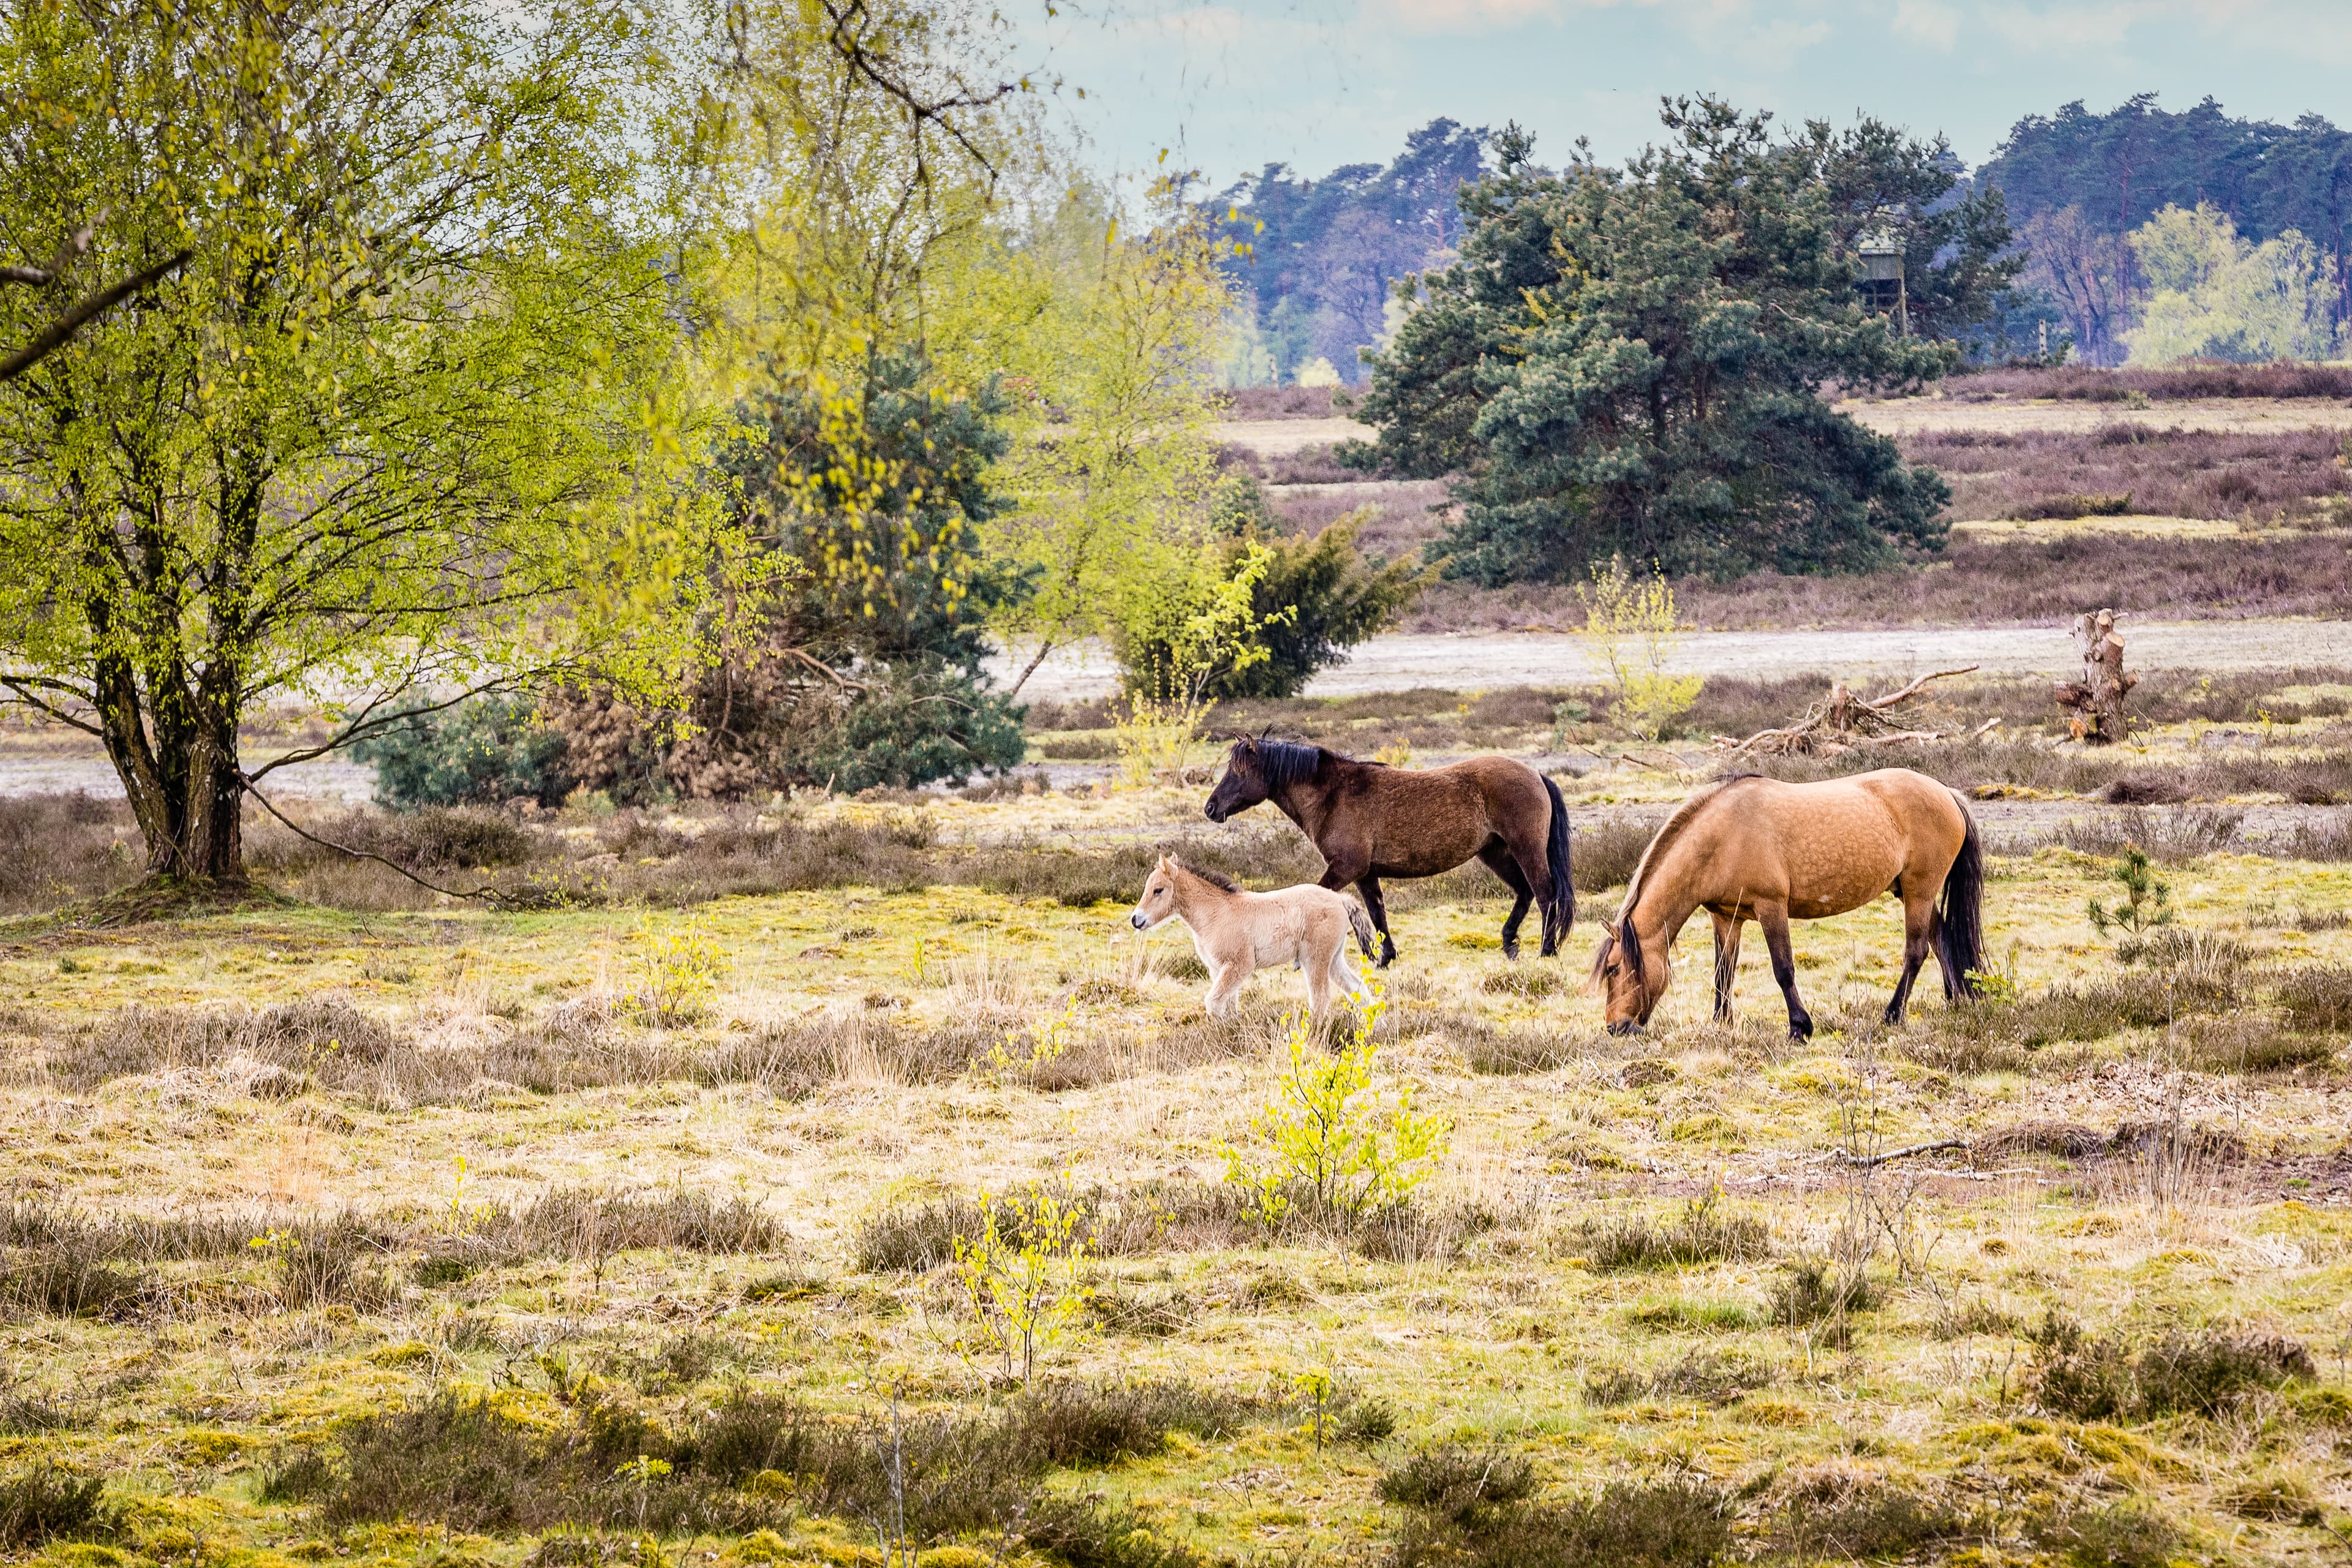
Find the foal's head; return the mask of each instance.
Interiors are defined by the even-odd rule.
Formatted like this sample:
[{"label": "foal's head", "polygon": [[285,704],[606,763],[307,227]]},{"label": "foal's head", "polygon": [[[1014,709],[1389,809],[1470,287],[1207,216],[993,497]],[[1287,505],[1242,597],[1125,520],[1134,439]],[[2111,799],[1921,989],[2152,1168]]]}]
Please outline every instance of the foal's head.
[{"label": "foal's head", "polygon": [[1279,741],[1245,738],[1236,741],[1229,750],[1226,769],[1205,805],[1204,813],[1211,821],[1220,823],[1268,799],[1275,791],[1301,779],[1311,779],[1320,771],[1325,754],[1317,747]]},{"label": "foal's head", "polygon": [[1594,958],[1588,988],[1601,990],[1605,999],[1605,1023],[1610,1035],[1626,1035],[1646,1026],[1667,988],[1670,970],[1665,952],[1646,952],[1629,912],[1606,927]]},{"label": "foal's head", "polygon": [[1131,925],[1139,930],[1150,930],[1176,913],[1176,863],[1163,855],[1158,860],[1139,902],[1129,918]]}]

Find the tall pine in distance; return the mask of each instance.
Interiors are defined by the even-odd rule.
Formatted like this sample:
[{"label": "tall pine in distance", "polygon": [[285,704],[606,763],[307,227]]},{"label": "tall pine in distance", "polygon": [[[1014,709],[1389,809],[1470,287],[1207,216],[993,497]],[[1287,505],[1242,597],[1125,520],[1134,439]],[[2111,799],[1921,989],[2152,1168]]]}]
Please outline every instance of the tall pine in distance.
[{"label": "tall pine in distance", "polygon": [[[1374,367],[1358,417],[1380,429],[1376,442],[1343,445],[1342,461],[1398,475],[1451,479],[1462,515],[1432,551],[1450,574],[1492,584],[1531,580],[1576,581],[1613,556],[1677,575],[1864,571],[1945,539],[1943,481],[1828,403],[1824,389],[1913,391],[1959,364],[1956,338],[1996,311],[2017,265],[1998,194],[1953,197],[1948,150],[1866,120],[1842,132],[1818,123],[1788,136],[1713,98],[1666,104],[1667,142],[1615,168],[1579,158],[1556,173],[1534,162],[1532,140],[1512,126],[1497,138],[1498,171],[1465,193],[1461,260],[1422,279],[1423,298]],[[1920,261],[1911,287],[1938,339],[1906,332],[1856,289],[1864,234]]]}]

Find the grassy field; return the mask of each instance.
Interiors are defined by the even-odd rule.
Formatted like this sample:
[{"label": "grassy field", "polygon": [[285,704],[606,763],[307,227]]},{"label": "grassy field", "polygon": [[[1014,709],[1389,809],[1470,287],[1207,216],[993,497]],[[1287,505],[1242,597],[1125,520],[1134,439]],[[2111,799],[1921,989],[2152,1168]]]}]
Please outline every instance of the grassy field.
[{"label": "grassy field", "polygon": [[[2352,1178],[2343,1049],[2352,1007],[2352,876],[2331,807],[2297,805],[2278,784],[2344,772],[2338,682],[2322,676],[2145,692],[2161,724],[2127,757],[2047,763],[2040,793],[2076,803],[2064,826],[1999,839],[1986,911],[2000,996],[1878,1026],[1900,945],[1892,903],[1798,928],[1798,971],[1823,1035],[1793,1046],[1751,940],[1733,1030],[1707,1023],[1704,930],[1685,933],[1674,990],[1650,1034],[1612,1040],[1575,983],[1649,822],[1693,780],[1630,762],[1563,781],[1576,816],[1585,919],[1562,958],[1507,963],[1494,948],[1503,902],[1483,871],[1402,887],[1366,1100],[1444,1119],[1443,1147],[1400,1204],[1257,1212],[1226,1170],[1273,1159],[1254,1119],[1282,1096],[1295,975],[1260,976],[1239,1020],[1207,1020],[1188,943],[1123,920],[1150,856],[1168,845],[1268,886],[1313,875],[1315,858],[1278,820],[1202,825],[1196,784],[782,805],[763,812],[320,818],[456,888],[496,882],[509,906],[444,898],[256,831],[272,900],[215,914],[106,925],[37,911],[121,883],[123,826],[99,805],[12,806],[16,921],[5,933],[7,1384],[0,1395],[0,1536],[63,1565],[877,1563],[899,1533],[929,1568],[987,1563],[2313,1563],[2342,1561],[2352,1426]],[[2127,840],[2154,849],[2174,917],[2130,961],[2085,916]],[[1324,714],[1352,740],[1412,744],[1403,700]],[[991,1342],[1007,1289],[1036,1309],[1034,1366]],[[1794,693],[1723,689],[1720,721],[1786,705]],[[2089,795],[2126,776],[2142,797],[2210,804],[2112,808]],[[2247,838],[2232,811],[2297,821],[2302,837]],[[1952,700],[1989,710],[2026,698],[1990,685]]]}]

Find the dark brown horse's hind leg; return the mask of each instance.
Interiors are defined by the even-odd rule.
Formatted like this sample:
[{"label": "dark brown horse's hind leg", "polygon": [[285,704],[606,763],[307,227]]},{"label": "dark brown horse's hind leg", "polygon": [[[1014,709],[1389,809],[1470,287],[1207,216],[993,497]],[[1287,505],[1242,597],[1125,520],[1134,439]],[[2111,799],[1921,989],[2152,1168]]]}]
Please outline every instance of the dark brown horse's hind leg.
[{"label": "dark brown horse's hind leg", "polygon": [[1775,979],[1782,993],[1788,1008],[1790,1037],[1794,1039],[1810,1039],[1814,1026],[1800,997],[1796,984],[1795,968],[1786,909],[1779,904],[1758,904],[1755,914],[1766,939]]},{"label": "dark brown horse's hind leg", "polygon": [[1715,944],[1715,992],[1714,1022],[1728,1026],[1733,1021],[1732,995],[1743,924],[1742,918],[1713,913]]},{"label": "dark brown horse's hind leg", "polygon": [[1937,915],[1932,900],[1923,900],[1915,904],[1906,900],[1905,960],[1901,976],[1883,1017],[1888,1026],[1903,1023],[1908,998],[1922,965],[1934,950]]},{"label": "dark brown horse's hind leg", "polygon": [[1514,893],[1514,904],[1501,930],[1502,950],[1506,957],[1516,960],[1518,955],[1518,938],[1522,923],[1534,900],[1534,889],[1507,847],[1496,840],[1480,851],[1478,857]]},{"label": "dark brown horse's hind leg", "polygon": [[1364,902],[1367,912],[1381,938],[1378,967],[1384,969],[1391,963],[1397,955],[1397,950],[1389,931],[1385,916],[1385,909],[1377,878],[1368,872],[1357,879],[1357,886]]}]

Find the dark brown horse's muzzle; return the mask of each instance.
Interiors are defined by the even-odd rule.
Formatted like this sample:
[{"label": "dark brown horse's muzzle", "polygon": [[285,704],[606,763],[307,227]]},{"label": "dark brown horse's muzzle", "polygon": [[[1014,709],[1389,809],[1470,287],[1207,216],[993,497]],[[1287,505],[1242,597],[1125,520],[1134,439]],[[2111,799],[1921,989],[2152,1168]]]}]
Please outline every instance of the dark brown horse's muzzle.
[{"label": "dark brown horse's muzzle", "polygon": [[1213,799],[1204,805],[1204,815],[1210,822],[1221,824],[1225,821],[1229,813],[1218,803]]}]

